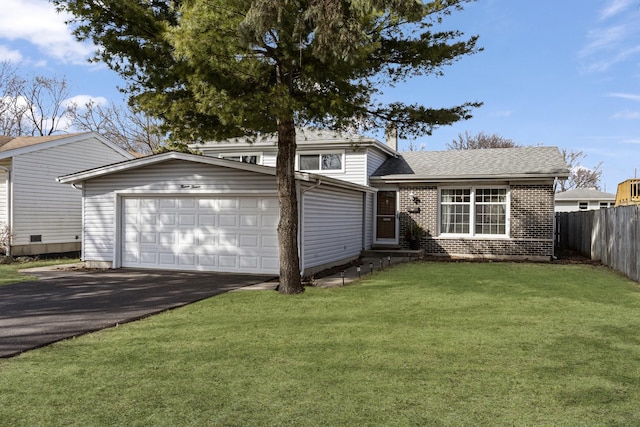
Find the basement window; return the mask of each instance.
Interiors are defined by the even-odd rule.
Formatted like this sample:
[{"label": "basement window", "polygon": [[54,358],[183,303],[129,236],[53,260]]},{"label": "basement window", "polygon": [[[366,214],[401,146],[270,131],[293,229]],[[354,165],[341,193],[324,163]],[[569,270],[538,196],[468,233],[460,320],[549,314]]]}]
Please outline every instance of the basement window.
[{"label": "basement window", "polygon": [[42,235],[30,235],[30,242],[33,243],[42,242]]}]

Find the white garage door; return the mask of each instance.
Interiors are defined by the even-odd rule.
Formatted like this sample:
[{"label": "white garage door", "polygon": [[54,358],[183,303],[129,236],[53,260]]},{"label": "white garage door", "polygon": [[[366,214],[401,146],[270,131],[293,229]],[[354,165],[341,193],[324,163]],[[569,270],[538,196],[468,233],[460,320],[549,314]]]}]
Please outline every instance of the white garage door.
[{"label": "white garage door", "polygon": [[279,214],[277,197],[137,197],[122,199],[122,267],[134,267],[183,270],[197,270],[250,273],[279,273],[278,244],[276,231]]}]

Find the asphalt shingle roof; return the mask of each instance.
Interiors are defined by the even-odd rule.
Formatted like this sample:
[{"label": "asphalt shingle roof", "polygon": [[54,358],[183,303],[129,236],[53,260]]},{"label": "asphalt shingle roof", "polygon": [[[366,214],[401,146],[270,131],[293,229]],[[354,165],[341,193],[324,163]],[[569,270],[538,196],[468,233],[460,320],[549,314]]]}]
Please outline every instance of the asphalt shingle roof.
[{"label": "asphalt shingle roof", "polygon": [[582,188],[555,194],[555,200],[565,200],[569,201],[580,200],[615,200],[616,196],[615,194],[600,191],[595,189],[590,189]]},{"label": "asphalt shingle roof", "polygon": [[434,151],[404,152],[397,158],[388,159],[372,175],[384,178],[431,179],[489,178],[508,177],[547,176],[567,177],[569,170],[559,150],[555,147],[519,147],[517,148],[507,148],[464,150]]},{"label": "asphalt shingle roof", "polygon": [[75,133],[73,134],[65,134],[46,136],[24,136],[14,137],[0,136],[0,152],[5,152],[11,150],[48,142],[77,135],[80,133]]}]

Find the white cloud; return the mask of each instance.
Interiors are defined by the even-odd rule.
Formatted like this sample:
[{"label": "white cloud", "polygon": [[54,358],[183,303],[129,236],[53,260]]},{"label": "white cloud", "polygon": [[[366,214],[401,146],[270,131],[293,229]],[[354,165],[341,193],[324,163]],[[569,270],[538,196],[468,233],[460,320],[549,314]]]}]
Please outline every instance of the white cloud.
[{"label": "white cloud", "polygon": [[636,138],[632,139],[628,139],[623,141],[624,144],[640,144],[640,138]]},{"label": "white cloud", "polygon": [[621,13],[625,11],[636,0],[612,0],[601,10],[600,15],[600,19],[603,20],[612,17]]},{"label": "white cloud", "polygon": [[38,47],[41,55],[54,58],[66,63],[81,64],[86,64],[86,58],[92,54],[95,49],[92,45],[77,42],[64,22],[71,17],[66,14],[59,14],[55,11],[55,7],[50,2],[41,0],[2,0],[2,11],[0,18],[0,40],[24,40]]},{"label": "white cloud", "polygon": [[612,97],[630,100],[635,101],[639,101],[640,103],[640,94],[622,93],[611,93],[607,94],[608,97]]},{"label": "white cloud", "polygon": [[636,111],[624,110],[625,111],[620,111],[615,113],[612,117],[613,119],[632,120],[639,120],[640,118],[640,112]]},{"label": "white cloud", "polygon": [[606,28],[600,28],[589,31],[587,38],[591,41],[578,53],[582,57],[586,57],[592,55],[598,51],[611,49],[618,45],[622,41],[626,39],[630,30],[626,25],[618,25]]},{"label": "white cloud", "polygon": [[0,45],[0,62],[7,61],[13,63],[17,63],[21,62],[23,58],[21,53],[17,50],[13,50],[4,45]]},{"label": "white cloud", "polygon": [[495,117],[510,117],[513,113],[513,111],[509,110],[503,110],[501,111],[497,111],[490,113],[490,116]]},{"label": "white cloud", "polygon": [[62,102],[63,106],[66,107],[73,105],[78,105],[76,106],[83,107],[89,103],[93,103],[95,105],[99,105],[103,106],[108,104],[108,100],[104,97],[100,96],[96,97],[89,95],[77,95],[67,99]]}]

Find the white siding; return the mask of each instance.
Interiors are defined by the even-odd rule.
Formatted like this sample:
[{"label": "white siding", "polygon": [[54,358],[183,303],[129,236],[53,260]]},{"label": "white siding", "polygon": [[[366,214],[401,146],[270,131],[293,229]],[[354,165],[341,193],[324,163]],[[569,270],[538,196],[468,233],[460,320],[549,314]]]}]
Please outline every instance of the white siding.
[{"label": "white siding", "polygon": [[176,160],[162,163],[87,181],[84,185],[85,197],[85,222],[83,259],[90,261],[113,261],[115,228],[116,224],[116,192],[147,194],[165,194],[170,193],[183,195],[198,194],[275,194],[276,190],[275,177],[246,171]]},{"label": "white siding", "polygon": [[366,193],[365,211],[364,234],[364,249],[368,250],[372,248],[373,242],[373,231],[374,211],[374,207],[375,193]]},{"label": "white siding", "polygon": [[[346,150],[344,158],[344,171],[333,171],[329,170],[323,171],[311,171],[312,173],[326,176],[362,185],[367,185],[368,178],[366,174],[366,158],[365,151],[356,151]],[[314,153],[318,153],[318,151],[298,151],[298,154]],[[321,152],[330,152],[330,150],[324,150]],[[341,150],[336,150],[336,152],[343,151]]]},{"label": "white siding", "polygon": [[30,235],[42,235],[42,243],[66,243],[79,241],[81,233],[81,192],[66,184],[60,184],[56,181],[57,177],[75,172],[125,160],[124,156],[95,139],[88,139],[16,156],[13,159],[13,194],[13,219],[14,245],[27,245],[30,241]]},{"label": "white siding", "polygon": [[[0,227],[8,222],[8,203],[7,172],[3,169],[0,168]],[[5,160],[0,160],[0,165],[4,168],[10,169],[10,158]]]},{"label": "white siding", "polygon": [[350,192],[328,187],[321,186],[304,193],[303,215],[304,269],[333,263],[359,256],[363,245],[363,193],[354,191]]},{"label": "white siding", "polygon": [[[380,151],[376,149],[369,148],[367,151],[368,152],[367,159],[367,178],[371,176],[384,162],[388,157],[387,155]],[[369,184],[367,179],[366,185]]]},{"label": "white siding", "polygon": [[261,163],[265,166],[269,166],[274,167],[276,166],[277,153],[275,152],[264,152],[263,155],[263,163]]}]

